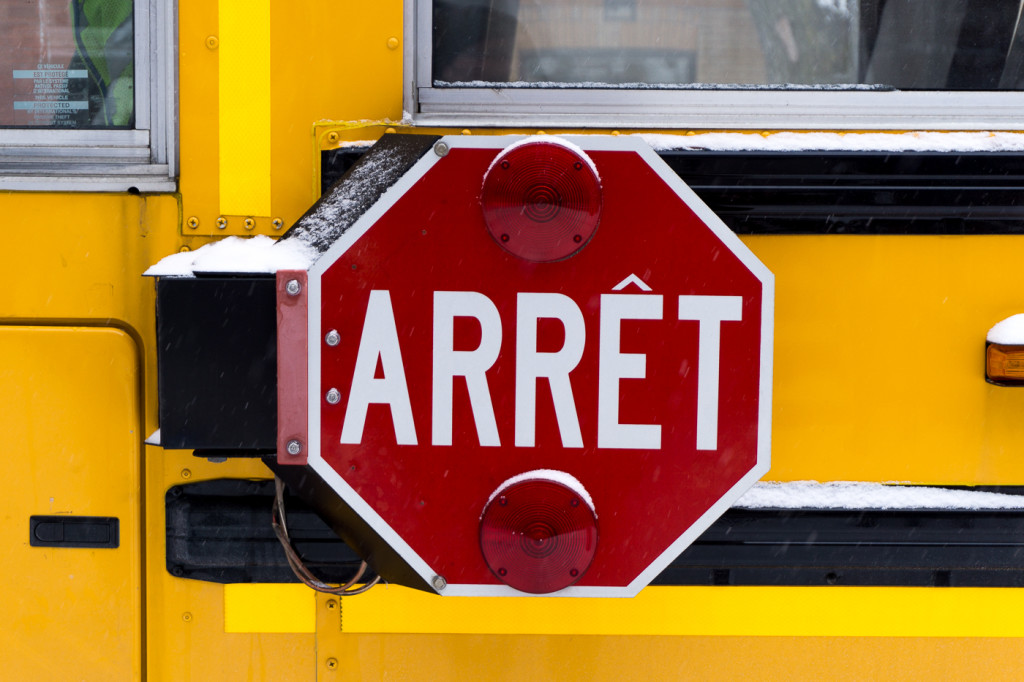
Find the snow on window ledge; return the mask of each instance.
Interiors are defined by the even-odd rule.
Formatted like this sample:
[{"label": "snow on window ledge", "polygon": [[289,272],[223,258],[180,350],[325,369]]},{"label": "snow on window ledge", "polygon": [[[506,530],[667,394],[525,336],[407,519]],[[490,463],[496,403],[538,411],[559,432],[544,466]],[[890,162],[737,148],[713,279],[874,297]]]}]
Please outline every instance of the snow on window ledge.
[{"label": "snow on window ledge", "polygon": [[958,511],[979,510],[1024,510],[1024,496],[969,490],[845,481],[823,483],[812,481],[790,482],[758,482],[732,506],[741,509],[902,510],[954,510]]}]

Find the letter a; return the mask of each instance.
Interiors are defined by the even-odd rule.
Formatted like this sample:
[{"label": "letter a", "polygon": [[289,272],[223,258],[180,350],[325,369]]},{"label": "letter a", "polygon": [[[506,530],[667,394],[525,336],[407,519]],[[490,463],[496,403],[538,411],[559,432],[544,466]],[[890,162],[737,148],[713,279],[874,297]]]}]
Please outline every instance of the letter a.
[{"label": "letter a", "polygon": [[[388,404],[391,411],[397,445],[416,445],[417,441],[409,394],[390,294],[388,290],[373,290],[370,294],[351,385],[347,407],[340,440],[342,444],[357,444],[361,442],[369,403]],[[383,378],[375,378],[378,358],[383,371]]]}]

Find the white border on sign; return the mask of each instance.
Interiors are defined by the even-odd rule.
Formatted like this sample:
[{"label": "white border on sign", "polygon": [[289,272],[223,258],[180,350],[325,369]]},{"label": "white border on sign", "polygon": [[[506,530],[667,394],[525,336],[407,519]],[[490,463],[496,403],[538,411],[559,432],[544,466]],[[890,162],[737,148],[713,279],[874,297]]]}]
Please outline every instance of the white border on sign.
[{"label": "white border on sign", "polygon": [[[770,469],[774,310],[774,276],[749,249],[646,143],[637,137],[580,135],[562,138],[587,151],[621,151],[637,153],[762,283],[759,407],[756,465],[626,587],[574,586],[542,596],[553,597],[632,597],[645,587]],[[308,463],[341,498],[397,552],[429,586],[437,574],[404,540],[321,456],[320,429],[320,399],[323,389],[320,378],[322,339],[321,326],[322,274],[350,248],[417,182],[442,158],[429,151],[365,213],[310,267],[308,284],[309,302],[308,328],[310,369],[308,386],[309,444]],[[521,135],[505,136],[447,136],[439,140],[452,149],[502,149],[526,137]],[[528,596],[506,585],[449,584],[442,592],[447,596]]]}]

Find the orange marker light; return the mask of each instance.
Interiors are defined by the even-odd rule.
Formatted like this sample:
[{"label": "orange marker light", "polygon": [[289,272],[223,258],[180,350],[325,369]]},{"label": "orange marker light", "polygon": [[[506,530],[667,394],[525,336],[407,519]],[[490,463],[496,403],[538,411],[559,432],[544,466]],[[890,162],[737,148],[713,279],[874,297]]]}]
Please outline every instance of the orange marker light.
[{"label": "orange marker light", "polygon": [[1024,385],[1024,345],[1007,345],[992,343],[988,343],[986,347],[986,380],[992,383],[1000,385]]}]

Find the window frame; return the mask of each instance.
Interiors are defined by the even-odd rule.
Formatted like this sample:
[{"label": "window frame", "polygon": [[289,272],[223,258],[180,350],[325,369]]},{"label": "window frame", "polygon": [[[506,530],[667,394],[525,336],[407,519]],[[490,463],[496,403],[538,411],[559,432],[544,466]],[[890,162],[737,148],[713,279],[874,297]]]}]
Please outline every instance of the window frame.
[{"label": "window frame", "polygon": [[703,129],[878,130],[1016,130],[1024,127],[1024,91],[936,91],[722,88],[662,90],[571,88],[434,88],[432,76],[432,0],[405,0],[405,87],[403,103],[407,118],[417,125],[447,127],[534,126],[538,127]]},{"label": "window frame", "polygon": [[0,128],[0,190],[45,191],[110,191],[167,192],[177,190],[177,27],[176,4],[173,0],[134,0],[135,42],[135,123],[133,129],[117,130],[26,128]]}]

